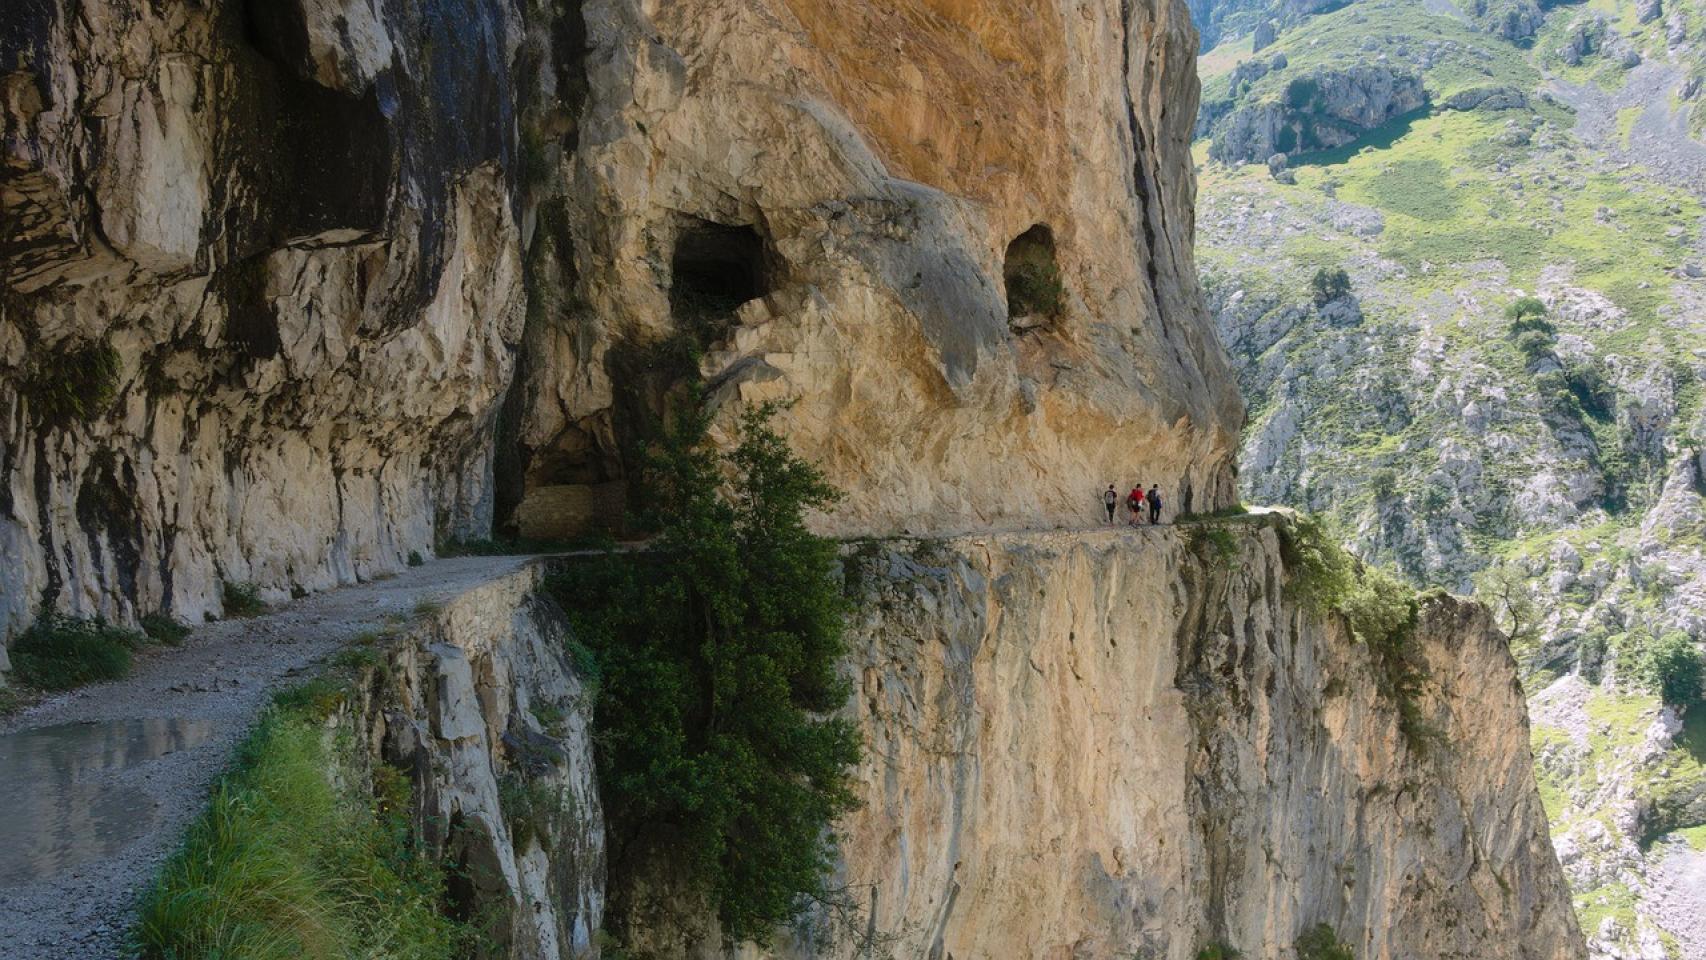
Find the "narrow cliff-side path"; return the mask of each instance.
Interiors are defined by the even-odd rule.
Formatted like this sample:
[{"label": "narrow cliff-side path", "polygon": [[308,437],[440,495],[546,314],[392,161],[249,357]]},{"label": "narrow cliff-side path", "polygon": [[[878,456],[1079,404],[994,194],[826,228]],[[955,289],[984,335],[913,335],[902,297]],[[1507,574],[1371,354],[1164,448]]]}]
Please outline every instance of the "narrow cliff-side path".
[{"label": "narrow cliff-side path", "polygon": [[8,960],[88,960],[120,956],[137,899],[205,802],[208,789],[273,692],[290,684],[352,639],[520,569],[533,558],[512,555],[434,561],[391,578],[331,591],[290,603],[265,615],[199,626],[180,648],[151,648],[125,680],[88,687],[44,701],[0,723],[0,956]]},{"label": "narrow cliff-side path", "polygon": [[[137,900],[205,803],[210,786],[273,693],[313,673],[317,663],[365,633],[426,612],[429,606],[514,573],[538,556],[500,556],[438,560],[393,577],[303,598],[258,617],[200,625],[181,647],[148,649],[128,678],[52,697],[0,723],[0,958],[7,960],[82,960],[122,956]],[[1025,539],[1042,544],[1119,539],[1134,532],[1160,538],[1179,523],[1133,526],[1122,522],[1038,527],[983,527],[918,535],[890,534],[880,540],[938,540]]]}]

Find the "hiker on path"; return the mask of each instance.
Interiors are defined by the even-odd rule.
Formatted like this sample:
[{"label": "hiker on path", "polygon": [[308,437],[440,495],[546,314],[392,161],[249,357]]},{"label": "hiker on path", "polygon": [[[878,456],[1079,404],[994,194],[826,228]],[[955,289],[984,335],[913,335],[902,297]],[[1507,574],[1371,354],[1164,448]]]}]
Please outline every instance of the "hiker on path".
[{"label": "hiker on path", "polygon": [[1146,497],[1149,509],[1149,518],[1151,525],[1159,524],[1162,508],[1162,498],[1157,485],[1151,485]]},{"label": "hiker on path", "polygon": [[1114,521],[1119,499],[1114,484],[1110,483],[1103,495],[1103,501],[1107,516],[1107,523],[1112,524]]},{"label": "hiker on path", "polygon": [[1144,493],[1140,483],[1131,490],[1126,500],[1130,513],[1130,525],[1137,526],[1141,520],[1141,513],[1144,502]]}]

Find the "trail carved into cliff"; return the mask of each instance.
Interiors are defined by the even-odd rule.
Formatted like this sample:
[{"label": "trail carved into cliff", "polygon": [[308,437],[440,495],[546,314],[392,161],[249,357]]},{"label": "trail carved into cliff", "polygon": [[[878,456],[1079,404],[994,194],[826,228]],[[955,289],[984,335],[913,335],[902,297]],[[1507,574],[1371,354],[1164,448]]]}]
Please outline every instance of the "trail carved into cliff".
[{"label": "trail carved into cliff", "polygon": [[[118,956],[136,898],[204,803],[206,791],[272,694],[359,635],[514,572],[531,561],[525,557],[443,559],[390,578],[316,595],[261,617],[218,622],[197,629],[182,647],[166,649],[141,661],[130,677],[45,701],[0,725],[0,797],[9,816],[0,846],[34,868],[22,875],[10,868],[0,876],[0,935],[8,960]],[[13,777],[10,772],[22,766],[34,775]]]}]

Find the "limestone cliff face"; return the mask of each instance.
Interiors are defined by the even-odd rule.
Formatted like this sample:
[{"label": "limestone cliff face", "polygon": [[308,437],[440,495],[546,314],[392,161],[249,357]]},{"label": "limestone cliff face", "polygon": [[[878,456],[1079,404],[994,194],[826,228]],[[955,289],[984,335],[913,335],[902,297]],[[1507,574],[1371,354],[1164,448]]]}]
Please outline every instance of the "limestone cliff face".
[{"label": "limestone cliff face", "polygon": [[[1406,748],[1391,701],[1379,692],[1369,653],[1337,622],[1320,622],[1285,599],[1287,577],[1272,528],[1241,527],[1237,554],[1217,563],[1172,531],[1129,534],[993,536],[872,548],[851,563],[853,588],[863,599],[855,636],[856,712],[867,734],[863,808],[841,826],[845,884],[874,909],[871,925],[896,957],[1191,957],[1208,942],[1228,943],[1252,958],[1288,958],[1297,933],[1330,922],[1359,958],[1486,957],[1562,960],[1584,955],[1530,768],[1526,717],[1513,663],[1482,607],[1446,597],[1426,602],[1416,638],[1428,660],[1423,712],[1443,738],[1426,756]],[[852,939],[837,946],[803,945],[797,955],[860,956]]]},{"label": "limestone cliff face", "polygon": [[[1423,755],[1408,747],[1368,652],[1339,622],[1306,615],[1285,597],[1289,580],[1274,528],[1253,521],[1232,526],[1237,550],[1226,557],[1177,528],[1090,534],[1016,534],[866,543],[847,554],[847,590],[857,601],[848,665],[856,689],[848,708],[865,734],[861,808],[836,826],[843,861],[836,879],[852,908],[806,919],[774,954],[780,957],[1190,959],[1212,942],[1261,960],[1291,960],[1298,932],[1325,922],[1364,960],[1577,960],[1585,955],[1531,772],[1527,722],[1513,662],[1481,606],[1448,597],[1426,600],[1415,638],[1427,661],[1420,710],[1439,738]],[[458,598],[391,658],[347,721],[374,755],[412,771],[428,835],[477,882],[452,893],[460,904],[507,906],[510,957],[578,957],[603,911],[603,833],[587,738],[589,704],[562,653],[562,633],[547,604],[532,598],[536,568]],[[636,956],[709,958],[728,955],[687,896],[636,933]],[[670,887],[671,865],[659,864],[658,888]]]},{"label": "limestone cliff face", "polygon": [[1184,510],[1226,504],[1241,406],[1200,302],[1192,259],[1193,183],[1187,144],[1196,107],[1195,38],[1183,0],[904,2],[547,0],[217,0],[201,4],[30,0],[9,6],[0,38],[6,219],[0,245],[0,635],[14,631],[44,606],[126,620],[161,608],[188,620],[221,613],[220,582],[256,582],[271,599],[385,572],[445,538],[502,530],[550,537],[617,521],[623,511],[624,447],[650,415],[679,400],[687,358],[726,423],[738,401],[796,400],[782,424],[801,452],[824,465],[851,497],[823,526],[830,531],[935,531],[1085,518],[1107,481],[1159,483]]},{"label": "limestone cliff face", "polygon": [[[790,441],[848,491],[848,500],[822,526],[834,532],[934,531],[1087,519],[1107,481],[1160,481],[1176,503],[1200,509],[1229,500],[1230,450],[1243,416],[1220,349],[1203,321],[1191,258],[1193,180],[1187,146],[1195,111],[1194,34],[1183,2],[965,2],[961,0],[759,0],[741,4],[696,0],[657,5],[594,0],[584,3],[586,97],[572,136],[546,145],[564,193],[540,211],[554,251],[535,262],[542,298],[529,326],[529,373],[517,397],[516,527],[543,534],[585,522],[620,475],[627,395],[643,386],[622,353],[689,329],[696,297],[738,303],[727,331],[705,338],[698,364],[714,406],[771,399],[797,401],[781,420]],[[1058,305],[1045,317],[1008,302],[1015,257],[1052,265],[1058,273]]]},{"label": "limestone cliff face", "polygon": [[514,128],[527,37],[514,6],[501,0],[375,4],[359,0],[179,3],[24,1],[0,16],[0,109],[4,122],[0,250],[0,636],[11,632],[42,606],[124,619],[163,608],[189,621],[220,612],[220,581],[255,581],[272,598],[398,569],[412,549],[430,554],[435,534],[472,534],[490,527],[491,415],[512,370],[524,319]]},{"label": "limestone cliff face", "polygon": [[355,744],[359,755],[401,771],[413,782],[414,818],[432,855],[452,866],[448,904],[461,918],[478,918],[486,939],[480,956],[556,960],[597,956],[596,936],[604,910],[605,846],[602,809],[594,771],[588,694],[567,660],[561,614],[536,595],[541,569],[533,566],[456,597],[387,651],[383,667],[370,671],[357,687],[359,694],[330,724]]}]

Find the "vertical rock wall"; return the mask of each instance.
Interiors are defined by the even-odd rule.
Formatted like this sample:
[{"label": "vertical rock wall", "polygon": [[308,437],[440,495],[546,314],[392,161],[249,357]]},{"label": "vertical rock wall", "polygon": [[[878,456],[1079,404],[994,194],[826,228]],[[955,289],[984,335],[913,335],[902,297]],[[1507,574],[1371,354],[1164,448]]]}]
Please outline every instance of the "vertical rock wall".
[{"label": "vertical rock wall", "polygon": [[508,0],[372,3],[362,0],[177,3],[27,0],[0,16],[0,108],[4,122],[0,241],[0,636],[19,628],[40,606],[125,619],[162,608],[188,620],[220,612],[221,581],[257,582],[271,598],[393,570],[440,535],[483,533],[490,526],[491,416],[513,369],[524,306],[515,151],[518,89],[510,68],[528,37]]},{"label": "vertical rock wall", "polygon": [[[1241,526],[1237,554],[1220,561],[1172,531],[1094,536],[1055,534],[977,537],[872,548],[851,563],[862,611],[855,635],[855,712],[867,734],[863,808],[841,825],[845,884],[856,902],[871,905],[879,956],[1189,958],[1208,943],[1228,943],[1250,958],[1289,958],[1296,934],[1318,923],[1330,923],[1359,958],[1477,957],[1561,960],[1584,955],[1532,775],[1525,712],[1512,661],[1482,607],[1447,597],[1426,601],[1416,638],[1428,661],[1422,713],[1441,733],[1441,745],[1421,755],[1406,745],[1366,648],[1285,600],[1287,577],[1272,528]],[[791,956],[861,956],[861,937],[844,935],[837,943],[800,943]]]},{"label": "vertical rock wall", "polygon": [[1183,510],[1227,503],[1240,405],[1195,287],[1189,134],[1196,103],[1193,30],[1182,2],[902,2],[546,0],[224,0],[202,4],[28,0],[9,9],[0,39],[6,219],[0,241],[0,633],[13,632],[42,607],[127,619],[162,608],[189,620],[220,613],[220,582],[255,582],[272,598],[387,571],[441,538],[502,530],[550,537],[620,520],[627,441],[694,375],[725,425],[739,403],[791,400],[782,428],[851,495],[821,526],[842,533],[1082,521],[1107,481],[1158,483]]},{"label": "vertical rock wall", "polygon": [[[952,531],[970,527],[1087,521],[1106,482],[1160,482],[1177,505],[1200,509],[1227,503],[1240,403],[1200,304],[1191,254],[1193,181],[1187,143],[1196,108],[1195,35],[1182,2],[1040,2],[693,0],[664,4],[590,0],[583,5],[585,96],[572,131],[541,145],[565,191],[540,209],[553,252],[535,265],[541,299],[528,324],[529,371],[515,398],[514,525],[523,532],[561,533],[587,521],[622,472],[621,444],[634,425],[636,396],[679,381],[671,362],[696,367],[714,407],[769,400],[794,401],[781,425],[800,453],[822,464],[849,497],[821,526],[834,532]],[[1058,306],[1011,317],[1004,267],[1009,244],[1036,228],[1059,274]],[[698,302],[726,299],[728,329],[699,330]],[[741,276],[732,289],[705,283],[706,270]]]},{"label": "vertical rock wall", "polygon": [[334,723],[371,762],[402,770],[413,783],[414,816],[431,853],[451,867],[446,909],[483,930],[482,957],[570,960],[597,955],[596,936],[604,909],[605,837],[592,753],[591,706],[586,689],[568,662],[561,613],[536,595],[541,569],[532,566],[456,597],[409,635],[361,685],[360,694]]}]

